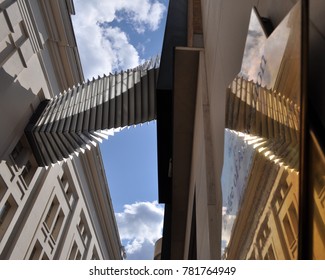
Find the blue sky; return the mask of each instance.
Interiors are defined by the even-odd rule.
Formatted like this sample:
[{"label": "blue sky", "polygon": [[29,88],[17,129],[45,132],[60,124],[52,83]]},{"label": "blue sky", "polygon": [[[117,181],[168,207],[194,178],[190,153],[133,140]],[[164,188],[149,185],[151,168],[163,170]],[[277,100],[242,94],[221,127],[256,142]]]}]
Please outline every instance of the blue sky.
[{"label": "blue sky", "polygon": [[143,201],[144,198],[150,201],[157,200],[158,193],[157,178],[157,165],[156,142],[156,125],[154,121],[150,123],[133,128],[125,129],[111,137],[101,145],[101,149],[111,193],[113,197],[113,202],[116,213],[123,211],[124,204],[130,204],[136,201]]},{"label": "blue sky", "polygon": [[[127,259],[152,259],[154,242],[161,237],[163,220],[163,206],[158,204],[156,133],[156,124],[154,120],[153,122],[136,127],[126,128],[112,136],[100,145],[102,155],[121,239],[127,254]],[[161,50],[168,5],[168,0],[78,0],[74,0],[76,14],[72,18],[85,79],[90,79],[112,72],[135,67],[150,58],[160,54]]]}]

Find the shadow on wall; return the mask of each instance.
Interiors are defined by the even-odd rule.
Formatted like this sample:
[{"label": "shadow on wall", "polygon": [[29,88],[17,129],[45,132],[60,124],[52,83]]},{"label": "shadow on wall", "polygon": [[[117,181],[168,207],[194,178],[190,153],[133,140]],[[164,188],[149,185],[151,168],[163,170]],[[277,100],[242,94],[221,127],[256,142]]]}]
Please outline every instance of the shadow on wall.
[{"label": "shadow on wall", "polygon": [[9,75],[2,66],[0,69],[0,79],[1,83],[0,90],[0,113],[1,111],[0,126],[1,135],[0,138],[0,160],[6,159],[12,151],[23,134],[25,127],[33,113],[34,109],[38,106],[40,100],[44,96],[41,90],[36,96],[31,89],[27,89],[21,85],[16,76]]}]

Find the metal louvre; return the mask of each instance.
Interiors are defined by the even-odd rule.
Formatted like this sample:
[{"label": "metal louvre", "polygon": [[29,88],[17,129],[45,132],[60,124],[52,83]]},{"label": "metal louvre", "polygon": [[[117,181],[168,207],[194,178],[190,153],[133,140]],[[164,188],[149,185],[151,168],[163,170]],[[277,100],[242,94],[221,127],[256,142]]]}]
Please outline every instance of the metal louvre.
[{"label": "metal louvre", "polygon": [[156,119],[156,85],[160,60],[158,56],[157,58],[146,62],[136,68],[102,77],[85,82],[65,91],[64,93],[48,101],[47,105],[36,121],[28,125],[25,131],[30,143],[33,148],[35,156],[40,166],[47,166],[66,159],[85,150],[107,138],[109,134],[112,134],[112,130],[147,122]]}]

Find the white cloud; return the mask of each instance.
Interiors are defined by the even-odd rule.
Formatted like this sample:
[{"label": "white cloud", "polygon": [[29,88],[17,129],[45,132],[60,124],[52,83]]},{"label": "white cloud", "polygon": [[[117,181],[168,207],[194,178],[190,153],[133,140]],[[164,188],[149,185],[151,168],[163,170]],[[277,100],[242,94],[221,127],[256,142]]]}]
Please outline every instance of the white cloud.
[{"label": "white cloud", "polygon": [[125,247],[128,259],[152,259],[153,257],[154,244],[162,235],[163,219],[164,211],[157,201],[152,202],[137,202],[133,204],[124,206],[124,211],[121,213],[115,213],[121,239]]},{"label": "white cloud", "polygon": [[103,37],[106,41],[107,46],[115,56],[113,58],[113,64],[116,68],[120,68],[125,69],[134,67],[139,64],[139,56],[137,51],[134,46],[130,44],[127,35],[118,27],[114,28],[108,27],[102,30]]},{"label": "white cloud", "polygon": [[128,1],[120,1],[124,3],[128,6],[123,8],[129,15],[134,23],[135,30],[139,33],[143,33],[147,28],[153,31],[157,29],[162,18],[165,10],[165,6],[157,1],[142,0]]},{"label": "white cloud", "polygon": [[139,250],[131,252],[133,253],[127,252],[127,259],[130,260],[149,260],[153,259],[154,255],[154,245],[150,242],[146,240],[141,244],[141,248],[139,248]]},{"label": "white cloud", "polygon": [[86,78],[91,78],[98,75],[107,74],[117,69],[126,69],[135,67],[141,62],[139,55],[136,49],[130,42],[126,33],[119,28],[108,25],[115,20],[122,21],[124,20],[132,25],[134,30],[140,34],[148,30],[154,31],[158,28],[166,8],[163,4],[156,0],[129,0],[111,1],[95,0],[91,1],[85,0],[74,0],[76,15],[72,17],[81,59]]}]

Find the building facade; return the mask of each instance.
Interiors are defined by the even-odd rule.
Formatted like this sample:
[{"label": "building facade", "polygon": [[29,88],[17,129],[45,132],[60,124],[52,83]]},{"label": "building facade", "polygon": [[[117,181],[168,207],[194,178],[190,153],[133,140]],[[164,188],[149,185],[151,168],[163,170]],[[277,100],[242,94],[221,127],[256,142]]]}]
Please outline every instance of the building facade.
[{"label": "building facade", "polygon": [[39,167],[24,133],[24,129],[41,101],[52,98],[72,86],[83,82],[83,75],[70,17],[74,12],[73,1],[18,1],[1,1],[0,6],[0,116],[0,127],[1,131],[0,144],[0,259],[122,259],[121,245],[99,148],[94,148],[57,164],[46,167]]},{"label": "building facade", "polygon": [[289,1],[184,0],[180,1],[170,1],[157,87],[157,110],[159,201],[165,204],[165,215],[161,257],[163,259],[325,259],[324,180],[325,171],[324,142],[324,97],[321,93],[325,83],[320,77],[324,70],[324,22],[321,16],[325,6],[321,1]]}]

